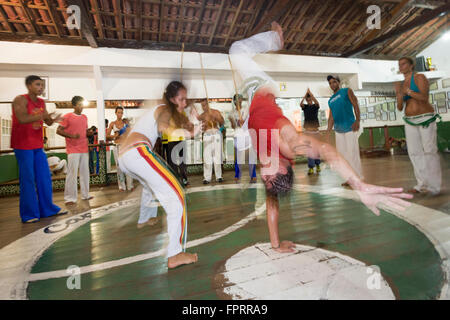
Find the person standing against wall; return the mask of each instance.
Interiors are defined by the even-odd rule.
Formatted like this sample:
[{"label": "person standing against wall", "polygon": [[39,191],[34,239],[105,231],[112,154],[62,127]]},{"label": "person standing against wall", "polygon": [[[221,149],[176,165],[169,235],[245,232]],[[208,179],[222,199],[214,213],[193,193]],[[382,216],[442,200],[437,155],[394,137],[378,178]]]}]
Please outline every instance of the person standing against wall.
[{"label": "person standing against wall", "polygon": [[442,177],[440,162],[437,145],[437,127],[436,120],[441,117],[436,113],[429,102],[429,84],[427,78],[423,75],[414,73],[414,61],[408,57],[404,57],[399,60],[399,70],[403,74],[405,79],[403,83],[396,83],[395,88],[397,99],[397,107],[399,111],[405,110],[405,115],[403,118],[405,122],[405,131],[408,154],[412,162],[417,183],[409,192],[416,194],[428,192],[433,195],[439,194],[441,189]]},{"label": "person standing against wall", "polygon": [[204,177],[203,184],[210,184],[212,177],[212,170],[214,164],[214,172],[216,177],[216,181],[220,183],[223,182],[221,164],[222,166],[223,141],[221,133],[219,129],[224,123],[224,119],[219,111],[209,107],[209,103],[206,98],[201,101],[203,112],[197,119],[205,123],[205,131],[203,135],[203,169]]},{"label": "person standing against wall", "polygon": [[[334,125],[334,127],[336,138],[336,148],[341,155],[348,161],[350,165],[359,177],[362,178],[362,170],[360,157],[359,144],[358,140],[359,136],[360,122],[360,112],[357,99],[352,89],[348,88],[340,88],[340,78],[337,76],[329,75],[327,78],[330,87],[334,93],[330,98],[328,102],[331,112],[328,120],[327,139],[329,141],[329,135]],[[347,181],[342,184],[342,186],[349,187],[350,185],[348,181]]]},{"label": "person standing against wall", "polygon": [[19,171],[20,197],[20,216],[23,223],[28,223],[37,222],[41,218],[67,213],[53,203],[52,194],[52,181],[46,155],[43,150],[43,123],[49,126],[60,120],[60,115],[53,113],[48,113],[43,99],[38,98],[44,91],[44,82],[39,76],[33,75],[26,77],[25,82],[28,92],[27,94],[17,96],[12,103],[12,120],[11,147],[14,151],[18,163]]},{"label": "person standing against wall", "polygon": [[[248,117],[248,108],[242,108],[243,97],[239,94],[235,94],[232,99],[232,103],[234,107],[233,112],[229,115],[229,119],[232,127],[235,130],[242,127],[246,118]],[[235,162],[234,164],[235,168],[235,182],[237,183],[240,181],[242,169],[242,165],[245,161],[246,150],[239,150],[237,147],[237,139],[235,136],[234,140]],[[256,164],[249,162],[249,169],[250,183],[256,183],[257,180],[256,175]],[[249,152],[253,152],[251,148]]]},{"label": "person standing against wall", "polygon": [[68,156],[68,166],[65,184],[64,199],[67,205],[71,205],[77,203],[78,191],[77,175],[79,171],[81,195],[83,200],[89,200],[94,197],[89,196],[89,165],[88,142],[87,136],[92,134],[88,129],[88,121],[86,115],[82,114],[84,98],[75,95],[72,99],[72,105],[74,108],[74,112],[65,114],[56,133],[66,138],[66,149]]},{"label": "person standing against wall", "polygon": [[[305,134],[318,138],[319,133],[319,129],[318,112],[320,108],[319,103],[312,93],[308,87],[307,92],[300,104],[304,114],[304,124]],[[320,164],[321,162],[320,157],[314,158],[308,158],[308,175],[312,175],[314,172],[314,167],[316,167],[316,173],[319,173],[321,171]],[[303,103],[306,98],[306,104]]]},{"label": "person standing against wall", "polygon": [[121,170],[117,163],[118,159],[118,155],[120,146],[120,138],[121,134],[120,132],[124,133],[128,126],[123,119],[124,108],[120,106],[115,108],[116,120],[110,123],[106,133],[107,138],[115,142],[116,146],[112,148],[114,159],[116,163],[117,173],[117,179],[118,183],[119,191],[124,191],[128,190],[131,191],[134,189],[133,180],[131,177],[125,175]]}]

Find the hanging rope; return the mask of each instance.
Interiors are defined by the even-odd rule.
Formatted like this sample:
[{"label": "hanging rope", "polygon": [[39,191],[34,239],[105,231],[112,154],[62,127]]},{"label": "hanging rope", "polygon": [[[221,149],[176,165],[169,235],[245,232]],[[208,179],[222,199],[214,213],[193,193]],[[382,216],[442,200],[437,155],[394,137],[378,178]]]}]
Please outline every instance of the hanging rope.
[{"label": "hanging rope", "polygon": [[180,82],[184,81],[183,80],[183,63],[184,47],[184,41],[182,44],[181,59],[180,74]]},{"label": "hanging rope", "polygon": [[203,82],[205,90],[206,97],[208,105],[209,105],[209,98],[207,90],[206,82],[205,77],[203,64],[201,52],[200,54],[199,52],[200,60],[201,67]]}]

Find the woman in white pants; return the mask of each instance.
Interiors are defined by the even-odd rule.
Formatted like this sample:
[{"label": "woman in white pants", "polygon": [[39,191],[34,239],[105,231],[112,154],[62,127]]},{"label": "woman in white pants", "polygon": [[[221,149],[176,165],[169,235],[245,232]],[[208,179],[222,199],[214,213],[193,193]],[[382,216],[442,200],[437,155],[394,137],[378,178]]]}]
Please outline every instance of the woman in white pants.
[{"label": "woman in white pants", "polygon": [[[165,104],[150,109],[142,116],[121,145],[119,156],[119,165],[123,172],[140,181],[144,188],[142,201],[140,223],[145,223],[145,220],[156,217],[157,209],[152,209],[148,202],[152,201],[153,194],[161,204],[167,215],[167,229],[169,237],[168,252],[168,268],[174,268],[180,265],[194,263],[198,260],[197,254],[193,254],[184,252],[186,243],[187,223],[187,215],[184,191],[182,185],[171,171],[165,162],[153,152],[156,141],[161,132],[166,132],[171,119],[175,119],[175,123],[181,128],[186,129],[185,136],[195,135],[193,123],[187,122],[179,122],[183,119],[180,115],[186,106],[186,90],[183,84],[177,81],[173,81],[167,87],[164,93]],[[196,128],[201,130],[200,126]]]},{"label": "woman in white pants", "polygon": [[396,83],[395,87],[397,99],[397,107],[399,111],[402,111],[405,102],[405,131],[408,153],[413,166],[417,184],[408,192],[415,193],[425,193],[429,192],[433,195],[439,194],[441,189],[442,177],[437,145],[437,130],[436,119],[441,118],[435,112],[429,101],[429,85],[428,81],[424,75],[414,73],[414,61],[408,57],[404,57],[399,60],[399,71],[404,74],[405,79],[403,83]]}]

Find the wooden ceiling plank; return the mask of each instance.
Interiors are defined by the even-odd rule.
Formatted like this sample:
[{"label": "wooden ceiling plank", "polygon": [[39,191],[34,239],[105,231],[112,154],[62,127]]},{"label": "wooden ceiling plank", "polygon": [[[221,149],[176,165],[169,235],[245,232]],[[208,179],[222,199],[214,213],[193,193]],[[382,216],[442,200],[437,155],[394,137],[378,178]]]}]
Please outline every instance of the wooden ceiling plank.
[{"label": "wooden ceiling plank", "polygon": [[303,35],[300,37],[299,38],[297,34],[297,40],[292,44],[290,48],[295,48],[300,41],[303,42],[308,34],[308,33],[312,31],[313,26],[315,25],[316,21],[323,13],[328,8],[326,5],[322,4],[321,9],[318,10],[315,14],[312,19],[313,22],[309,25],[309,27],[304,30],[303,31]]},{"label": "wooden ceiling plank", "polygon": [[217,27],[220,20],[222,16],[223,10],[226,0],[222,0],[219,10],[219,12],[217,18],[217,19],[214,24],[213,29],[211,33],[210,38],[208,42],[209,47],[212,43]]},{"label": "wooden ceiling plank", "polygon": [[29,24],[30,24],[35,34],[39,36],[41,35],[41,33],[38,29],[35,23],[34,24],[34,19],[32,19],[32,15],[27,6],[25,5],[23,0],[19,0],[20,5],[24,11]]},{"label": "wooden ceiling plank", "polygon": [[[337,14],[342,8],[343,7],[345,2],[343,1],[341,1],[337,8],[336,8],[334,13],[329,15],[327,19],[323,22],[321,26],[311,40],[311,42],[312,42],[316,41],[321,32],[323,32],[326,27],[329,23]],[[309,45],[306,49],[306,50],[310,50],[312,46],[313,45]]]},{"label": "wooden ceiling plank", "polygon": [[181,31],[185,16],[186,12],[186,8],[185,3],[186,5],[186,0],[182,0],[181,10],[180,8],[181,16],[179,20],[178,18],[178,25],[176,39],[176,43],[180,42],[179,41]]},{"label": "wooden ceiling plank", "polygon": [[237,20],[239,15],[242,8],[242,6],[244,2],[244,0],[241,0],[237,9],[235,12],[235,15],[232,22],[227,36],[224,43],[224,47],[226,47],[230,37],[233,31],[234,27],[235,24]]},{"label": "wooden ceiling plank", "polygon": [[9,21],[7,15],[2,6],[0,6],[0,15],[7,25],[9,29],[12,34],[16,34],[16,32],[13,27],[12,25]]},{"label": "wooden ceiling plank", "polygon": [[159,26],[159,31],[158,40],[160,43],[162,39],[163,27],[163,23],[164,19],[163,15],[164,11],[164,0],[161,0],[159,8],[160,8],[159,17],[160,21]]},{"label": "wooden ceiling plank", "polygon": [[81,34],[85,37],[89,44],[92,48],[98,48],[98,44],[96,38],[93,26],[90,19],[90,16],[82,0],[66,0],[67,6],[74,5],[78,6],[80,9],[81,19],[80,17],[81,24],[80,29],[81,27]]},{"label": "wooden ceiling plank", "polygon": [[53,24],[56,30],[58,37],[61,38],[64,33],[61,27],[61,22],[53,5],[55,5],[53,3],[49,3],[49,1],[48,0],[44,0],[44,2],[47,7],[47,9],[53,22]]},{"label": "wooden ceiling plank", "polygon": [[258,18],[263,16],[263,13],[266,9],[269,2],[269,0],[264,0],[266,1],[260,0],[259,3],[259,5],[253,16],[250,23],[248,25],[244,34],[244,38],[248,38],[251,34],[251,33],[254,28],[255,27],[253,27]]},{"label": "wooden ceiling plank", "polygon": [[103,24],[100,12],[98,5],[97,0],[93,1],[93,6],[94,12],[93,12],[97,17],[98,22],[99,20],[99,25],[97,28],[99,35],[100,39],[104,39],[105,37],[104,31],[103,28]]},{"label": "wooden ceiling plank", "polygon": [[142,36],[143,34],[142,29],[143,31],[142,24],[142,13],[143,9],[142,4],[142,0],[137,0],[137,9],[138,7],[137,16],[137,26],[138,24],[137,39],[138,41],[142,41]]},{"label": "wooden ceiling plank", "polygon": [[[359,4],[357,1],[350,1],[354,3],[350,6],[350,7],[341,17],[335,25],[334,28],[336,28],[342,24],[342,23],[347,17]],[[319,45],[316,49],[316,51],[319,51],[323,46],[326,40],[327,41],[333,33],[331,31],[324,37]]]},{"label": "wooden ceiling plank", "polygon": [[114,0],[113,4],[114,6],[114,14],[116,25],[117,28],[118,26],[119,31],[117,32],[119,40],[123,40],[123,35],[122,16],[122,11],[120,7],[120,0]]},{"label": "wooden ceiling plank", "polygon": [[279,21],[280,17],[284,16],[292,7],[298,3],[298,0],[279,0],[277,1],[276,2],[276,9],[272,8],[271,13],[267,14],[263,21],[260,21],[256,27],[252,30],[251,34],[255,34],[258,33],[269,25],[274,21]]},{"label": "wooden ceiling plank", "polygon": [[381,22],[382,29],[374,29],[368,33],[365,37],[355,44],[355,47],[358,47],[372,40],[379,35],[385,33],[386,29],[390,27],[391,25],[404,11],[409,9],[411,4],[415,0],[403,0],[397,4],[389,14],[389,18],[385,17]]},{"label": "wooden ceiling plank", "polygon": [[284,38],[286,43],[287,40],[290,40],[292,35],[294,34],[295,37],[295,31],[293,30],[295,26],[297,26],[300,21],[301,21],[308,10],[315,1],[316,0],[311,0],[302,8],[302,12],[299,15],[294,21],[295,22],[291,23],[292,28],[287,33]]},{"label": "wooden ceiling plank", "polygon": [[436,9],[430,11],[423,14],[419,17],[410,22],[403,25],[390,32],[375,39],[355,49],[344,54],[345,57],[353,57],[359,54],[369,50],[381,43],[393,37],[398,36],[409,30],[425,24],[429,21],[434,19],[439,16],[447,14],[450,10],[450,3],[447,4]]},{"label": "wooden ceiling plank", "polygon": [[195,28],[194,34],[195,36],[193,43],[196,43],[198,36],[202,23],[204,23],[203,20],[206,4],[206,0],[202,0],[200,12],[199,19]]}]

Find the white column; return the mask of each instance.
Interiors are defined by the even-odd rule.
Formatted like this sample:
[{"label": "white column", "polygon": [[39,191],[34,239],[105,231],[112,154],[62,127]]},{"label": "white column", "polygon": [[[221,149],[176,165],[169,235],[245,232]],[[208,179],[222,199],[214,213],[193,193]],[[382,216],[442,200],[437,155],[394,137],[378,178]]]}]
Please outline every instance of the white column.
[{"label": "white column", "polygon": [[103,93],[102,80],[102,76],[101,67],[97,65],[94,65],[93,68],[96,86],[97,106],[98,131],[98,140],[101,141],[101,140],[106,141],[105,126],[105,110]]}]

